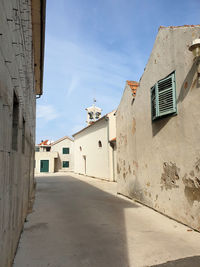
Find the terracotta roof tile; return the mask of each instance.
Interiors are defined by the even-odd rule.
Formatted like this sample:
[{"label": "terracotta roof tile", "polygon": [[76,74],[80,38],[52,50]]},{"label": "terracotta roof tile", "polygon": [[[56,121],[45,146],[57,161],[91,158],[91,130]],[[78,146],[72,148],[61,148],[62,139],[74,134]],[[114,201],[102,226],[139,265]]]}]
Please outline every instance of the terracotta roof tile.
[{"label": "terracotta roof tile", "polygon": [[127,80],[127,84],[128,84],[132,91],[133,96],[135,99],[136,95],[137,89],[139,85],[139,83],[135,81],[133,81]]},{"label": "terracotta roof tile", "polygon": [[48,145],[48,141],[50,140],[44,140],[46,141],[42,141],[39,145]]}]

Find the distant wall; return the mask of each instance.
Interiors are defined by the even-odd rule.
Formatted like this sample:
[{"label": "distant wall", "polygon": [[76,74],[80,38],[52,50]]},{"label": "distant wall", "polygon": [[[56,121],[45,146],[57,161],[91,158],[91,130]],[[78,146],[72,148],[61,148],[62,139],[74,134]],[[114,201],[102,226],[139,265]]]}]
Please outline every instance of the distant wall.
[{"label": "distant wall", "polygon": [[34,187],[34,174],[33,174],[35,134],[35,91],[34,68],[32,42],[31,1],[9,0],[2,0],[0,4],[0,22],[1,26],[0,33],[0,120],[0,266],[4,267],[11,266],[14,255],[25,218],[27,214],[29,201],[32,195]]},{"label": "distant wall", "polygon": [[[65,139],[59,142],[54,145],[52,145],[51,150],[53,153],[54,151],[58,152],[58,158],[56,161],[55,171],[73,171],[74,169],[74,142],[69,139]],[[63,168],[63,161],[69,161],[69,167],[67,168]],[[69,148],[69,154],[63,154],[63,148]]]},{"label": "distant wall", "polygon": [[[74,169],[75,173],[85,174],[89,176],[106,179],[110,180],[109,163],[109,155],[108,150],[109,152],[108,126],[108,122],[106,119],[102,119],[74,136]],[[99,141],[100,141],[103,147],[99,147]]]},{"label": "distant wall", "polygon": [[54,173],[55,171],[55,163],[58,158],[58,153],[56,152],[35,152],[35,174],[39,174],[40,172],[41,160],[48,160],[49,162],[49,171],[47,172],[51,173]]},{"label": "distant wall", "polygon": [[[156,39],[152,52],[140,83],[134,103],[130,91],[126,88],[117,112],[117,153],[118,191],[123,194],[136,199],[149,206],[196,229],[200,230],[200,150],[200,111],[199,107],[200,99],[200,86],[197,81],[197,67],[192,54],[188,49],[192,41],[200,36],[200,26],[194,27],[177,27],[161,28]],[[152,122],[151,115],[151,111],[150,88],[159,80],[165,77],[173,71],[176,71],[176,82],[177,104],[178,112],[177,116],[171,116]]]}]

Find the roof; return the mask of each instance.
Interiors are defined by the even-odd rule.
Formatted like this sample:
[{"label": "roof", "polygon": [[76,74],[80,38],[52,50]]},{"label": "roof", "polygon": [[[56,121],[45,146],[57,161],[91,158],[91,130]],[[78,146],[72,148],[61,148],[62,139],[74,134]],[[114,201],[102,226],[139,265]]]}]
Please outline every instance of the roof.
[{"label": "roof", "polygon": [[50,142],[47,138],[47,140],[43,141],[39,144],[37,145],[44,146],[50,146]]},{"label": "roof", "polygon": [[85,127],[79,131],[75,133],[72,135],[73,137],[86,129],[92,126],[98,122],[104,119],[107,119],[109,117],[107,115],[109,114],[107,114],[105,115],[96,121],[95,121],[91,124]]},{"label": "roof", "polygon": [[52,146],[66,139],[68,139],[73,142],[74,140],[71,138],[67,136],[65,136],[63,137],[52,143],[51,142],[51,146]]},{"label": "roof", "polygon": [[44,58],[44,52],[45,32],[46,8],[46,0],[33,0],[35,1],[31,1],[32,19],[32,34],[33,32],[32,39],[33,39],[32,44],[33,42],[34,59],[35,89],[36,95],[42,95],[43,89],[43,78]]},{"label": "roof", "polygon": [[139,83],[135,81],[133,81],[127,80],[127,84],[128,84],[132,91],[133,96],[135,99],[136,95],[137,89],[139,85]]},{"label": "roof", "polygon": [[196,24],[198,25],[189,25],[175,26],[160,26],[159,29],[168,28],[172,28],[170,29],[177,28],[184,28],[195,27],[199,27],[200,25],[200,24]]}]

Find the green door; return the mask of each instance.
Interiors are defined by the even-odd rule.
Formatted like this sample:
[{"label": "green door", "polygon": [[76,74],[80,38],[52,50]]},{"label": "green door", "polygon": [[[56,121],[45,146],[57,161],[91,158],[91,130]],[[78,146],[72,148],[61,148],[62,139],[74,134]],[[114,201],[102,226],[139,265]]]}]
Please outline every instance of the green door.
[{"label": "green door", "polygon": [[40,172],[49,172],[49,160],[41,160],[40,163]]}]

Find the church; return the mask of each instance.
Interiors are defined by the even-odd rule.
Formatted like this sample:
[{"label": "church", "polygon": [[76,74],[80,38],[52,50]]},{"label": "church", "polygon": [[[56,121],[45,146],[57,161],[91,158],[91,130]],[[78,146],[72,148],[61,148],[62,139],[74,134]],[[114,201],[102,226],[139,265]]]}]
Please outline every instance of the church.
[{"label": "church", "polygon": [[86,108],[87,114],[87,126],[79,131],[73,135],[74,139],[74,172],[76,173],[85,175],[97,178],[105,179],[111,181],[116,181],[116,121],[115,110],[101,117],[101,109],[95,106],[95,100],[94,103],[90,108]]}]

